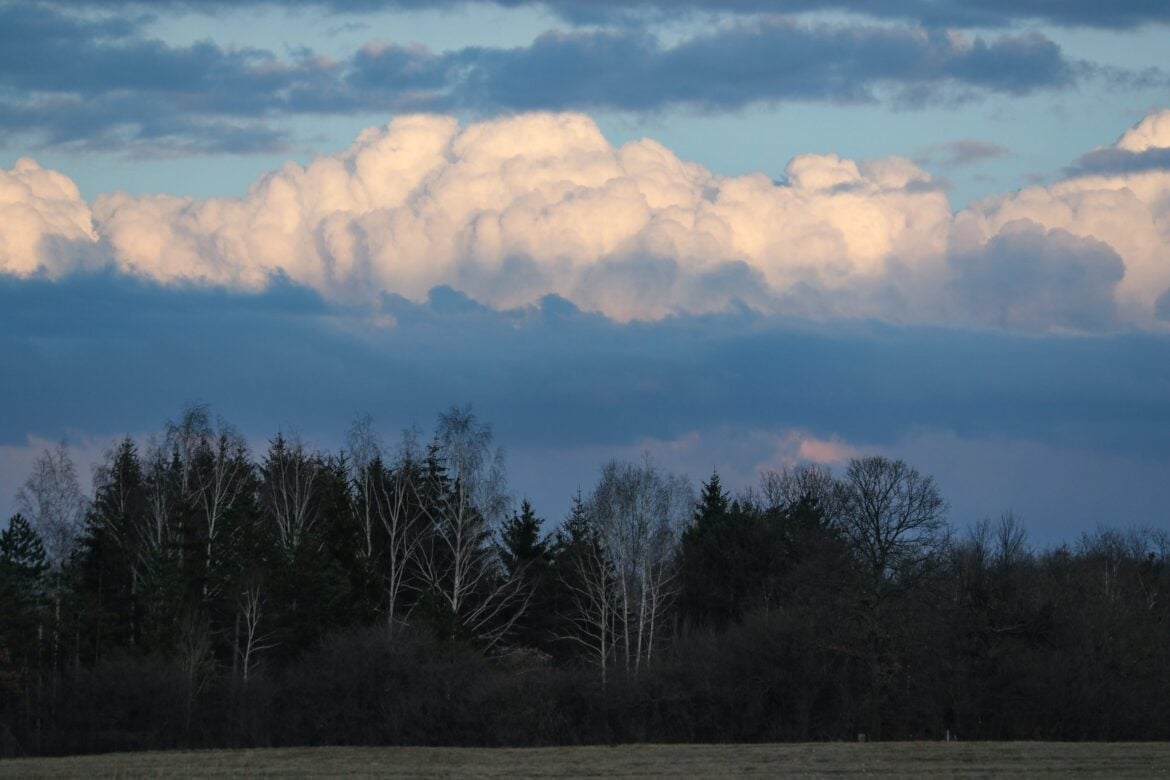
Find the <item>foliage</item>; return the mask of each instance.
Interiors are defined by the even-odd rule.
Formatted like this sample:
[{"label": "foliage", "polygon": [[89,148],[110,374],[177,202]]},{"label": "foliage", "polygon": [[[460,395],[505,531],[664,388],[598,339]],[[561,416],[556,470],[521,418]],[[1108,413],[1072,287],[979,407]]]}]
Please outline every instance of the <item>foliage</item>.
[{"label": "foliage", "polygon": [[[96,472],[92,498],[75,493],[75,469],[63,447],[44,456],[24,489],[40,520],[16,514],[0,534],[0,744],[6,755],[159,748],[347,744],[539,745],[636,741],[753,741],[938,738],[948,731],[967,739],[1170,739],[1170,535],[1149,530],[1099,531],[1052,550],[1032,549],[1023,524],[1010,512],[958,534],[945,522],[946,505],[932,479],[899,460],[859,457],[837,475],[817,466],[763,474],[759,488],[732,496],[713,472],[695,498],[687,481],[650,462],[605,464],[590,491],[578,491],[568,516],[551,532],[528,500],[512,511],[491,429],[465,408],[444,413],[427,448],[412,431],[390,450],[363,419],[350,431],[348,451],[331,454],[279,433],[257,459],[234,429],[197,404],[143,447],[128,438],[113,446]],[[43,528],[61,548],[48,551]]]}]

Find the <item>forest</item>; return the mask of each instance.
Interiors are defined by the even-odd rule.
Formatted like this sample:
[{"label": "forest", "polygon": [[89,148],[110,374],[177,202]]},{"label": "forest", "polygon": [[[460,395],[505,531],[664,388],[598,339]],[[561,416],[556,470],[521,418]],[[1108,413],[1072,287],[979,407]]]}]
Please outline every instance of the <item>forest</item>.
[{"label": "forest", "polygon": [[526,499],[515,504],[491,426],[459,406],[439,415],[430,435],[414,429],[388,445],[368,418],[355,421],[338,453],[320,451],[296,437],[276,434],[258,457],[231,425],[196,403],[144,443],[127,437],[107,451],[86,496],[64,444],[39,457],[0,536],[0,756],[208,747],[335,745],[524,746],[637,742],[732,742],[923,739],[1004,740],[1170,740],[1170,536],[1162,529],[1108,527],[1043,550],[1030,543],[1024,522],[1009,512],[957,529],[934,479],[902,461],[878,456],[855,458],[835,471],[811,465],[764,473],[753,487],[732,496],[714,472],[698,485],[646,459],[603,464],[563,518],[543,518]]}]

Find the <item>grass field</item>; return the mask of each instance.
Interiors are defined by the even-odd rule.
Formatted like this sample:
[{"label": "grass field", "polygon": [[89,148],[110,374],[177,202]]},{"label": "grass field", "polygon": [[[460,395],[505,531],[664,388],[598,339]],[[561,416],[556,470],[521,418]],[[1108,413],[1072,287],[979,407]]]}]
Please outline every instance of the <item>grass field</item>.
[{"label": "grass field", "polygon": [[142,753],[0,761],[0,777],[41,778],[80,777],[325,777],[329,776],[462,777],[644,777],[835,776],[845,774],[880,776],[992,776],[1133,777],[1170,776],[1170,743],[967,743],[913,742],[909,743],[834,743],[779,745],[644,745],[526,749],[368,748],[322,748]]}]

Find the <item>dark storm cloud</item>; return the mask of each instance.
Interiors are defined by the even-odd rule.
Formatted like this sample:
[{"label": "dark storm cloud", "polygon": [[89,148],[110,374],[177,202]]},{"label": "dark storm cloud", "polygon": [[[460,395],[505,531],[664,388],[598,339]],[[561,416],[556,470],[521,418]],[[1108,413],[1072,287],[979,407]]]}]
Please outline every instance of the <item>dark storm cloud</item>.
[{"label": "dark storm cloud", "polygon": [[508,49],[473,47],[444,52],[392,44],[369,45],[337,63],[302,50],[282,57],[257,48],[227,49],[209,41],[178,47],[147,38],[133,21],[81,18],[38,5],[0,7],[0,139],[34,145],[126,150],[138,155],[273,151],[291,143],[278,121],[289,116],[424,110],[486,112],[534,109],[584,109],[720,111],[790,101],[862,102],[883,99],[914,106],[990,93],[1025,95],[1039,90],[1066,88],[1093,74],[1092,66],[1068,60],[1056,44],[1036,33],[960,40],[948,34],[907,27],[799,24],[773,17],[745,21],[668,46],[644,30],[620,29],[545,33],[528,46]]},{"label": "dark storm cloud", "polygon": [[[702,479],[714,464],[748,484],[791,430],[908,459],[925,472],[937,474],[962,524],[1010,505],[1025,511],[1029,525],[1056,540],[1101,522],[1164,522],[1150,478],[1170,463],[1170,337],[1126,333],[1089,338],[888,326],[863,322],[818,325],[732,309],[729,313],[620,325],[551,295],[532,308],[495,312],[449,288],[436,288],[422,304],[389,295],[376,310],[339,307],[279,277],[262,293],[244,294],[199,287],[166,287],[105,271],[75,274],[57,281],[0,276],[0,446],[10,456],[0,468],[28,468],[17,452],[31,441],[81,437],[94,447],[121,435],[154,432],[192,399],[208,402],[260,447],[276,430],[296,431],[318,446],[336,448],[355,417],[370,413],[387,436],[414,424],[425,426],[452,403],[472,403],[509,453],[510,483],[557,518],[579,484],[587,489],[600,463],[616,454],[634,458],[656,441],[670,466]],[[1070,480],[1077,486],[1077,502],[1061,501]],[[0,483],[17,486],[24,475],[4,473]]]},{"label": "dark storm cloud", "polygon": [[886,326],[870,323],[819,325],[759,315],[741,308],[717,315],[671,317],[656,323],[618,324],[552,296],[533,307],[498,313],[449,288],[437,288],[423,304],[388,295],[379,310],[341,308],[280,278],[263,293],[244,294],[204,288],[165,287],[101,271],[54,281],[0,277],[0,375],[4,375],[0,445],[21,442],[28,433],[68,429],[113,432],[150,428],[192,397],[207,400],[247,430],[269,434],[280,424],[336,433],[362,411],[405,426],[455,402],[471,401],[488,418],[508,427],[519,446],[619,445],[644,437],[666,439],[715,426],[761,429],[799,428],[861,442],[890,442],[917,426],[980,436],[1008,435],[1053,443],[1072,441],[1119,452],[1170,456],[1170,339],[1133,333],[1082,339]]}]

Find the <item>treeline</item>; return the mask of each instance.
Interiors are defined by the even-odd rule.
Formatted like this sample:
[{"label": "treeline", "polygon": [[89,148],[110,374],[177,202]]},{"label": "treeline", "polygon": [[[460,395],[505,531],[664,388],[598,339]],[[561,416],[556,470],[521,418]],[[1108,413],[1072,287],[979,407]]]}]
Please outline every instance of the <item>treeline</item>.
[{"label": "treeline", "polygon": [[526,501],[511,507],[492,431],[465,408],[442,414],[426,443],[416,431],[388,448],[365,419],[352,426],[344,452],[330,455],[278,434],[258,460],[231,426],[195,405],[143,449],[128,437],[111,450],[95,473],[93,497],[83,496],[65,447],[43,454],[17,498],[20,512],[0,535],[0,756],[165,748],[343,744],[541,745],[630,741],[724,741],[942,738],[947,732],[962,739],[1145,740],[1170,738],[1170,536],[1153,530],[1098,531],[1068,546],[1036,551],[1011,513],[955,533],[934,480],[902,462],[878,457],[854,459],[839,475],[813,466],[765,474],[759,485],[733,498],[713,473],[699,490],[651,463],[608,463],[553,531]]}]

